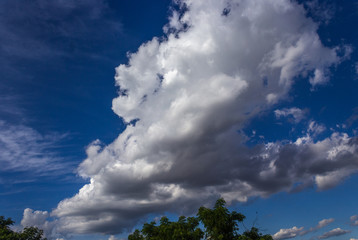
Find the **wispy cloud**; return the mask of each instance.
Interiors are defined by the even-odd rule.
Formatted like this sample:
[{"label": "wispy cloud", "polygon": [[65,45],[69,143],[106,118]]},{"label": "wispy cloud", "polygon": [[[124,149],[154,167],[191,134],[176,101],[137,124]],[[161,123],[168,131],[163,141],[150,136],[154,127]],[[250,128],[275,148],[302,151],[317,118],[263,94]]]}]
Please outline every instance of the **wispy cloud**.
[{"label": "wispy cloud", "polygon": [[120,22],[113,19],[113,15],[108,8],[107,1],[103,0],[94,1],[94,0],[83,1],[67,0],[69,1],[55,0],[51,1],[47,0],[22,1],[18,0],[5,0],[0,2],[0,43],[1,41],[0,56],[1,69],[8,77],[8,72],[12,71],[16,73],[16,63],[20,60],[34,60],[41,61],[58,57],[72,57],[81,54],[93,57],[92,49],[99,46],[90,46],[95,42],[94,39],[102,39],[103,35],[110,37],[120,33],[122,28]]},{"label": "wispy cloud", "polygon": [[0,154],[1,171],[6,172],[24,172],[31,173],[30,175],[34,177],[43,176],[56,176],[70,172],[73,167],[70,163],[65,161],[65,159],[58,156],[57,149],[60,145],[60,141],[63,140],[66,135],[54,134],[44,135],[40,133],[32,128],[22,125],[13,125],[4,121],[0,121],[0,145],[1,149]]},{"label": "wispy cloud", "polygon": [[348,230],[344,230],[340,228],[337,228],[332,230],[328,232],[327,232],[317,238],[322,239],[324,239],[337,236],[343,235],[352,232]]},{"label": "wispy cloud", "polygon": [[326,226],[334,221],[333,217],[328,219],[324,219],[320,221],[319,222],[315,227],[312,227],[305,231],[302,231],[300,234],[301,236],[309,233],[314,232]]},{"label": "wispy cloud", "polygon": [[354,215],[350,217],[350,224],[353,226],[358,226],[358,215]]},{"label": "wispy cloud", "polygon": [[[16,104],[14,103],[19,99],[17,96],[8,94],[2,94],[4,93],[0,94],[0,102],[2,103],[0,106],[0,116],[20,117],[23,115],[24,110],[22,109]],[[1,87],[0,85],[0,89],[2,90]]]},{"label": "wispy cloud", "polygon": [[302,110],[298,108],[294,107],[290,108],[278,109],[274,111],[276,118],[278,118],[278,119],[283,117],[287,118],[287,117],[295,123],[299,123],[301,121],[306,117],[307,111],[308,110]]},{"label": "wispy cloud", "polygon": [[318,222],[318,224],[314,227],[309,228],[308,230],[304,230],[304,227],[297,228],[295,225],[294,227],[287,229],[281,229],[276,233],[273,236],[273,238],[279,240],[293,238],[297,236],[302,236],[312,232],[314,232],[326,226],[334,221],[333,217],[328,219],[324,219]]}]

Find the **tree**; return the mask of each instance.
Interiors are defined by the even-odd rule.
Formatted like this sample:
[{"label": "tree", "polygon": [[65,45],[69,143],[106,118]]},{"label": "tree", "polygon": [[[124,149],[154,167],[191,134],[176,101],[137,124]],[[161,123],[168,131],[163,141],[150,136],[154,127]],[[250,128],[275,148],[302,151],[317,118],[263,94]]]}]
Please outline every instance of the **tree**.
[{"label": "tree", "polygon": [[5,219],[4,216],[0,216],[0,240],[14,240],[18,239],[15,237],[17,237],[16,233],[11,230],[10,227],[10,226],[14,224],[14,221],[10,220],[12,219],[10,218]]},{"label": "tree", "polygon": [[[201,240],[205,235],[205,239],[216,240],[272,240],[272,235],[262,235],[257,228],[253,227],[249,230],[245,231],[241,236],[238,232],[238,223],[243,221],[246,217],[242,214],[234,211],[230,212],[225,206],[226,202],[221,198],[216,201],[215,207],[211,209],[204,207],[200,207],[196,217],[189,217],[187,218],[183,216],[179,217],[178,222],[172,222],[165,216],[160,219],[160,224],[158,225],[154,222],[144,224],[142,230],[136,230],[128,236],[128,240]],[[204,227],[204,231],[199,228],[200,221]]]},{"label": "tree", "polygon": [[25,227],[23,231],[19,232],[14,231],[9,227],[14,224],[14,221],[10,218],[5,219],[5,217],[4,216],[0,216],[0,240],[46,240],[46,238],[43,238],[43,230],[41,230],[36,227]]},{"label": "tree", "polygon": [[198,227],[200,221],[195,217],[188,217],[180,216],[177,222],[172,222],[166,217],[162,217],[160,220],[160,225],[157,227],[155,222],[145,223],[141,231],[135,230],[132,234],[128,236],[128,240],[164,240],[162,239],[169,240],[200,240],[204,235],[203,231]]},{"label": "tree", "polygon": [[238,222],[242,222],[244,220],[245,216],[240,213],[234,211],[230,213],[228,209],[225,207],[226,201],[222,198],[217,200],[213,210],[205,207],[200,207],[197,215],[202,222],[205,228],[206,237],[215,240],[233,240],[238,238],[239,234],[237,233],[238,229]]},{"label": "tree", "polygon": [[25,227],[23,231],[20,233],[19,234],[19,240],[46,240],[46,238],[43,238],[43,230],[39,229],[36,227]]},{"label": "tree", "polygon": [[250,231],[246,231],[240,236],[239,236],[238,240],[273,240],[272,236],[267,234],[266,235],[262,235],[262,233],[259,233],[257,228],[256,227],[252,227]]}]

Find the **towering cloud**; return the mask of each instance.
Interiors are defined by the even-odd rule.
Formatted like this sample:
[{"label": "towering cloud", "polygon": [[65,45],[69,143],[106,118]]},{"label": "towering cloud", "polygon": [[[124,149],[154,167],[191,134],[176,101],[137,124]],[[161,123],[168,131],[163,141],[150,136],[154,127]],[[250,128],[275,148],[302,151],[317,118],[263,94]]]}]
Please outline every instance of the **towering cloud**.
[{"label": "towering cloud", "polygon": [[83,233],[98,232],[112,234],[128,229],[148,214],[169,211],[180,213],[189,213],[200,205],[222,196],[228,201],[245,201],[252,196],[267,196],[275,192],[291,190],[296,183],[317,184],[318,188],[325,189],[333,186],[358,169],[357,152],[357,140],[342,133],[334,133],[326,139],[316,141],[309,131],[302,137],[290,142],[283,139],[251,147],[246,146],[248,138],[243,132],[246,125],[263,111],[274,110],[274,104],[287,98],[296,78],[302,76],[314,87],[329,80],[329,67],[341,61],[337,54],[338,48],[331,49],[323,46],[316,32],[318,25],[305,16],[303,7],[290,0],[204,0],[177,0],[180,10],[173,12],[168,25],[164,27],[166,37],[154,38],[141,46],[136,53],[129,54],[129,63],[116,68],[116,84],[119,89],[119,96],[113,100],[113,110],[128,123],[127,129],[112,143],[105,147],[97,140],[87,148],[87,157],[78,168],[79,175],[90,180],[74,197],[61,201],[51,215],[58,218],[57,231]]}]

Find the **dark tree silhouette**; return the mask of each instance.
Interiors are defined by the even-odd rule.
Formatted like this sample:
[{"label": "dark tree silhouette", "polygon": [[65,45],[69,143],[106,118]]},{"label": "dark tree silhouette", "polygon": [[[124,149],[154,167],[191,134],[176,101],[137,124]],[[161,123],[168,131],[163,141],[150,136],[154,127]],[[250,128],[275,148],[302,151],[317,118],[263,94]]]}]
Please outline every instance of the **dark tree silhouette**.
[{"label": "dark tree silhouette", "polygon": [[23,231],[19,232],[14,231],[9,227],[14,224],[14,221],[10,218],[5,219],[5,217],[4,216],[0,216],[0,240],[46,240],[46,238],[43,238],[43,230],[41,230],[36,227],[25,227]]}]

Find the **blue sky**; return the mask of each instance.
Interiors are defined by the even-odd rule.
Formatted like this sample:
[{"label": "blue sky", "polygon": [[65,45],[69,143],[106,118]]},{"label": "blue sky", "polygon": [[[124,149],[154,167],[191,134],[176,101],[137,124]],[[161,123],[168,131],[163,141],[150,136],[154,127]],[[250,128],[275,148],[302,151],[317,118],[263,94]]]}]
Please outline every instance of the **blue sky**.
[{"label": "blue sky", "polygon": [[358,239],[358,174],[358,100],[355,93],[358,88],[358,37],[354,27],[358,21],[358,3],[351,0],[336,1],[240,0],[201,1],[181,0],[174,3],[169,0],[151,1],[69,0],[38,0],[34,1],[6,0],[0,3],[0,214],[14,219],[19,226],[34,225],[42,228],[50,239],[122,239],[139,224],[165,214],[175,218],[181,214],[192,215],[200,205],[211,205],[221,195],[232,208],[248,216],[243,229],[253,224],[276,239]]}]

